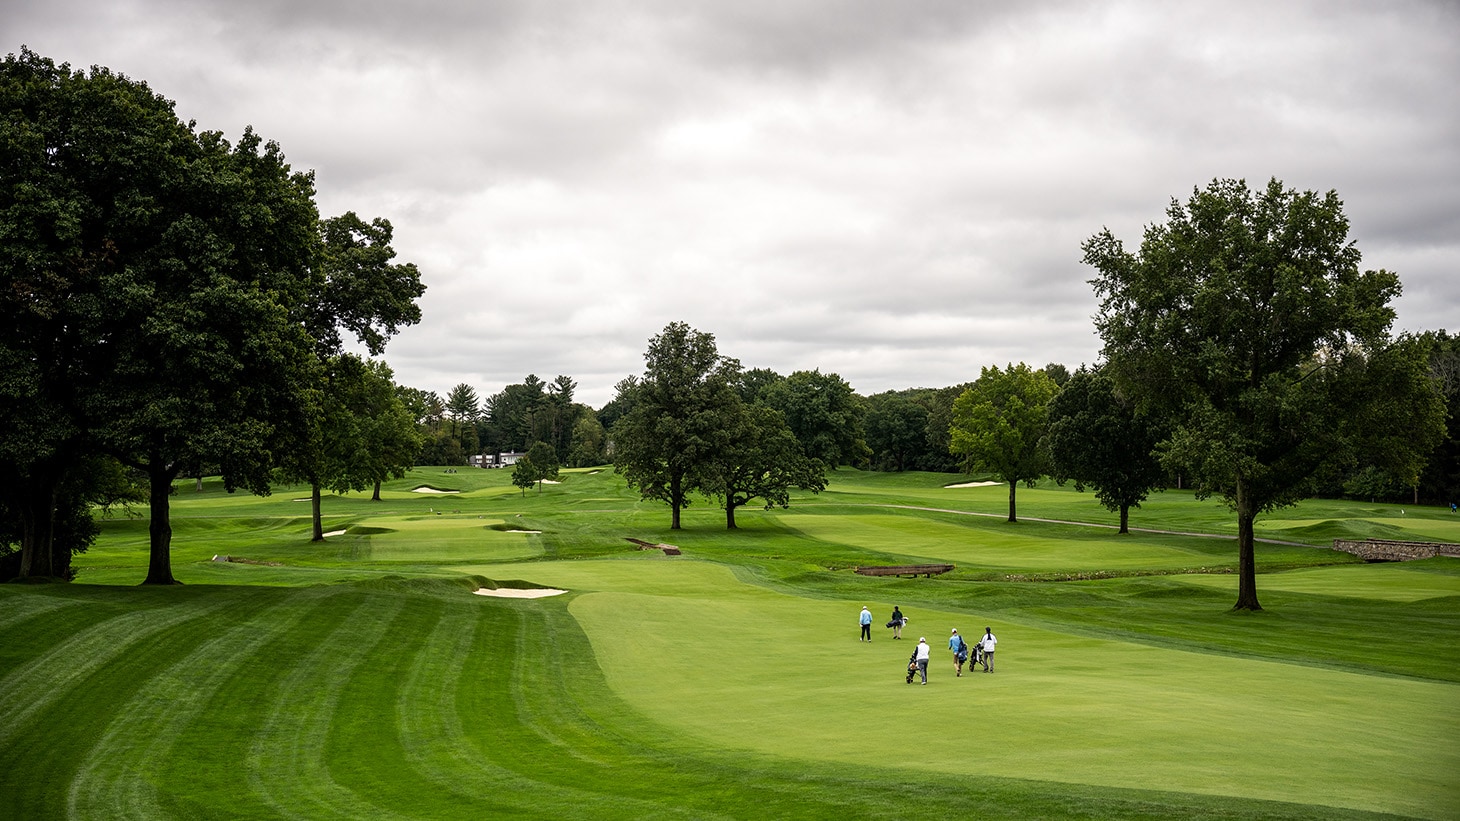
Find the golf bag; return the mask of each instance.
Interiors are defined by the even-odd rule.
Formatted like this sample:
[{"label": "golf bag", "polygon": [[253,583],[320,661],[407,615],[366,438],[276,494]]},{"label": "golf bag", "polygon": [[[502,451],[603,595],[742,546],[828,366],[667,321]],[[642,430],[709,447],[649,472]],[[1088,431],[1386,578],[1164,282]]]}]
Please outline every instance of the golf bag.
[{"label": "golf bag", "polygon": [[912,684],[919,670],[916,659],[916,651],[910,658],[907,667],[906,684]]}]

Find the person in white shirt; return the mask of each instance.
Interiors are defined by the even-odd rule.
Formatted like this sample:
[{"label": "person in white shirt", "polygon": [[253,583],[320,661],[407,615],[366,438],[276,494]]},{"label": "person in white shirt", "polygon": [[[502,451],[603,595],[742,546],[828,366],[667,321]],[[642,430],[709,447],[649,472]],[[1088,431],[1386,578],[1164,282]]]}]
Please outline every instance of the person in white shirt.
[{"label": "person in white shirt", "polygon": [[994,653],[997,642],[996,638],[992,633],[990,627],[986,627],[986,634],[981,641],[981,657],[985,673],[992,673],[994,665]]},{"label": "person in white shirt", "polygon": [[930,648],[925,637],[920,637],[919,643],[916,650],[916,660],[923,685],[927,685],[927,671],[930,655]]}]

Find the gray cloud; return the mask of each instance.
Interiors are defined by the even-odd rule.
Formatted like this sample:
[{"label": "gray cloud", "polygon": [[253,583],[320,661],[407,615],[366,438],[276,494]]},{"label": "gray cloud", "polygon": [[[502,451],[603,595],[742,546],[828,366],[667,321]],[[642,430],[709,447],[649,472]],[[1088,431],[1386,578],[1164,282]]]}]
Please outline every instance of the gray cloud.
[{"label": "gray cloud", "polygon": [[401,257],[420,264],[428,284],[422,325],[404,331],[386,353],[401,382],[444,392],[461,381],[490,394],[530,373],[574,376],[582,400],[601,405],[621,377],[641,370],[645,341],[675,319],[716,334],[722,351],[749,366],[838,372],[861,392],[967,382],[988,364],[1094,361],[1100,348],[1089,322],[1096,305],[1078,245],[1106,225],[1132,247],[1170,201],[1217,177],[1278,178],[1295,187],[1340,192],[1366,265],[1400,272],[1399,329],[1460,327],[1460,139],[1451,85],[1460,73],[1460,14],[1448,3],[1021,4],[954,2],[429,2],[224,2],[59,0],[24,4],[0,20],[0,45],[13,52],[23,43],[57,60],[102,65],[148,81],[202,127],[236,135],[247,123],[281,144],[296,167],[316,169],[321,210],[390,217]]}]

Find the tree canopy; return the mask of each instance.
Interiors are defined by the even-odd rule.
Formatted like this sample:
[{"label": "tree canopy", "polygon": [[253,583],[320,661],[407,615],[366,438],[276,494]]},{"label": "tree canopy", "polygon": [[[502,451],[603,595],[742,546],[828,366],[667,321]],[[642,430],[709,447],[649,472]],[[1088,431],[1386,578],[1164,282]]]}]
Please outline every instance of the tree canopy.
[{"label": "tree canopy", "polygon": [[872,457],[872,466],[877,469],[906,470],[914,465],[914,460],[928,448],[928,432],[929,412],[927,407],[900,393],[886,392],[869,397],[865,403],[864,425],[867,445]]},{"label": "tree canopy", "polygon": [[1058,390],[1055,384],[1043,371],[1035,371],[1022,362],[1002,370],[995,366],[983,368],[979,379],[954,401],[951,434],[951,452],[966,456],[966,469],[991,473],[1009,485],[1009,522],[1016,522],[1016,487],[1021,481],[1030,487],[1051,468],[1042,440],[1047,428],[1050,401]]},{"label": "tree canopy", "polygon": [[[218,465],[228,486],[268,492],[275,454],[301,445],[320,406],[321,353],[335,345],[326,329],[345,326],[373,345],[414,317],[410,303],[421,289],[414,269],[388,265],[388,223],[358,227],[364,241],[335,240],[316,214],[312,174],[292,171],[278,146],[247,129],[236,143],[178,120],[171,103],[143,84],[98,67],[85,74],[22,49],[0,68],[0,273],[5,279],[3,310],[19,329],[0,354],[24,378],[2,398],[37,435],[36,457],[5,461],[4,470],[58,486],[68,466],[87,450],[102,450],[148,476],[151,509],[148,583],[171,583],[168,499],[174,477],[201,464]],[[368,285],[381,272],[389,279],[384,293]]]},{"label": "tree canopy", "polygon": [[1114,381],[1100,370],[1081,368],[1068,378],[1051,402],[1047,443],[1056,480],[1073,479],[1077,490],[1091,486],[1102,505],[1120,516],[1119,532],[1128,534],[1129,510],[1140,505],[1152,490],[1161,487],[1165,472],[1154,450],[1163,438],[1161,425],[1150,417],[1137,413],[1135,404],[1117,390]]},{"label": "tree canopy", "polygon": [[661,501],[671,506],[671,529],[680,529],[680,511],[691,503],[691,494],[700,488],[704,478],[701,468],[716,449],[720,432],[728,428],[740,404],[735,385],[741,368],[737,360],[720,356],[712,334],[700,332],[681,322],[673,322],[651,340],[645,354],[646,370],[641,378],[632,383],[620,382],[621,391],[629,392],[627,413],[616,421],[612,430],[614,468],[646,499]]},{"label": "tree canopy", "polygon": [[516,461],[512,475],[512,483],[523,491],[536,485],[540,494],[542,482],[556,479],[559,474],[560,466],[553,448],[549,443],[540,441],[533,444],[526,453]]},{"label": "tree canopy", "polygon": [[1388,304],[1401,293],[1398,276],[1385,270],[1360,271],[1361,254],[1348,236],[1349,224],[1337,194],[1293,191],[1274,179],[1258,192],[1239,180],[1218,180],[1194,192],[1185,205],[1172,199],[1164,222],[1148,226],[1138,253],[1131,253],[1106,229],[1083,243],[1084,261],[1098,271],[1092,283],[1102,302],[1096,318],[1108,370],[1120,388],[1143,408],[1172,420],[1173,432],[1161,451],[1166,465],[1192,475],[1199,494],[1220,494],[1238,515],[1239,591],[1235,609],[1261,610],[1256,591],[1253,523],[1257,515],[1301,498],[1324,465],[1355,462],[1360,452],[1370,453],[1399,475],[1413,476],[1442,432],[1443,408],[1427,369],[1424,346],[1412,340],[1391,341],[1388,333],[1395,313]]},{"label": "tree canopy", "polygon": [[760,498],[768,509],[774,506],[789,507],[791,487],[818,492],[826,487],[825,466],[818,460],[806,457],[801,445],[779,412],[764,405],[736,401],[735,407],[725,414],[728,424],[720,430],[720,442],[698,468],[704,492],[720,502],[726,513],[726,529],[736,529],[734,510]]},{"label": "tree canopy", "polygon": [[862,424],[863,409],[860,401],[848,383],[835,373],[822,374],[819,370],[795,372],[784,379],[776,380],[759,376],[749,384],[762,386],[757,389],[760,402],[781,412],[799,441],[807,457],[819,460],[829,468],[860,461],[867,453]]}]

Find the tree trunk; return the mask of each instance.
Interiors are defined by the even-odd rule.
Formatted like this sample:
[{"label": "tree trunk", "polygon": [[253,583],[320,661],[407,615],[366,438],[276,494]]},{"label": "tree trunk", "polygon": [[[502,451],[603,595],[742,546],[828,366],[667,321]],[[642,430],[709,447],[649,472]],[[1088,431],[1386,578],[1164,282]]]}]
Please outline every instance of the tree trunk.
[{"label": "tree trunk", "polygon": [[312,541],[318,542],[323,540],[321,493],[321,488],[317,482],[311,482],[312,526]]},{"label": "tree trunk", "polygon": [[168,585],[180,583],[171,574],[170,559],[170,540],[172,533],[170,525],[169,498],[176,470],[169,469],[153,461],[146,466],[149,482],[149,570],[143,585]]},{"label": "tree trunk", "polygon": [[736,529],[735,516],[734,512],[736,507],[735,503],[727,498],[726,506],[727,524],[727,529]]},{"label": "tree trunk", "polygon": [[1255,505],[1243,480],[1239,479],[1237,485],[1238,544],[1239,548],[1239,595],[1233,610],[1259,611],[1263,609],[1258,601],[1255,581],[1255,560],[1254,535]]},{"label": "tree trunk", "polygon": [[196,478],[195,492],[201,492],[203,489],[203,478],[200,473]]},{"label": "tree trunk", "polygon": [[1124,534],[1129,534],[1128,523],[1129,504],[1121,504],[1119,514],[1119,533]]},{"label": "tree trunk", "polygon": [[381,487],[381,482],[378,480],[374,482],[373,488],[373,492],[371,500],[377,502],[381,501],[380,493]]},{"label": "tree trunk", "polygon": [[1011,523],[1017,522],[1016,513],[1016,481],[1011,480],[1009,483],[1009,512],[1007,521]]},{"label": "tree trunk", "polygon": [[677,472],[671,474],[669,492],[672,514],[671,530],[680,530],[680,509],[682,501],[681,488],[681,475]]},{"label": "tree trunk", "polygon": [[34,483],[21,493],[20,512],[22,523],[21,556],[18,578],[54,576],[54,540],[56,499],[59,491],[59,480],[48,477],[34,477]]}]

